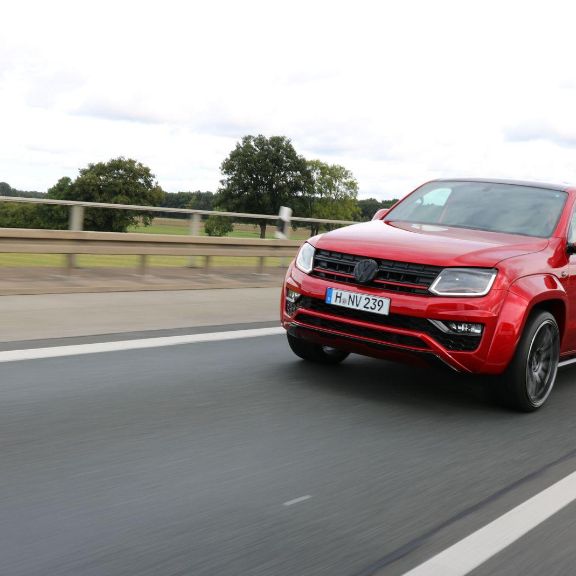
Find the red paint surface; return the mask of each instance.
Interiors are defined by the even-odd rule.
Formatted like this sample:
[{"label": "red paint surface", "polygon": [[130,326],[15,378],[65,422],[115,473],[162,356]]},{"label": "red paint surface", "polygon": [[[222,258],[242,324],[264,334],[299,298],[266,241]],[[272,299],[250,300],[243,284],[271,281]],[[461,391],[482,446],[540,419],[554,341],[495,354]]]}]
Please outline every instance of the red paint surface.
[{"label": "red paint surface", "polygon": [[[292,318],[284,310],[284,291],[289,288],[309,297],[324,300],[327,288],[331,287],[389,297],[391,301],[390,313],[429,319],[479,322],[485,326],[479,347],[474,352],[458,352],[447,350],[429,335],[409,330],[386,328],[388,332],[417,336],[423,340],[434,355],[457,370],[476,373],[501,373],[512,359],[526,321],[535,306],[552,306],[562,333],[561,356],[576,355],[576,256],[569,257],[566,251],[568,232],[576,196],[576,189],[566,188],[569,196],[552,238],[539,238],[466,229],[393,222],[380,219],[336,230],[308,240],[316,248],[362,256],[443,267],[474,267],[497,268],[498,275],[489,293],[482,297],[439,297],[388,291],[382,288],[355,285],[317,278],[303,273],[292,264],[287,273],[281,300],[282,323],[286,328],[298,325],[298,313]],[[412,360],[414,349],[397,345],[386,351],[377,350],[365,339],[348,337],[338,341],[338,332],[332,332],[324,340],[321,331],[310,337],[316,342],[334,345],[362,354],[401,361]],[[377,329],[375,323],[337,319]]]}]

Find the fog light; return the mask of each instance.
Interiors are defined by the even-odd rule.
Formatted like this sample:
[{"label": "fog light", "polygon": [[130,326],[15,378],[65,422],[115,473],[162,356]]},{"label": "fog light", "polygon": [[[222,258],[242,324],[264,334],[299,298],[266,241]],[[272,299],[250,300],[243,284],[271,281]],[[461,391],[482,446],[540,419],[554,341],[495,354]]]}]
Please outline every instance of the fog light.
[{"label": "fog light", "polygon": [[286,312],[289,316],[293,316],[296,311],[298,307],[297,302],[301,297],[301,294],[287,288],[286,293],[286,297],[285,308]]},{"label": "fog light", "polygon": [[481,336],[483,331],[483,325],[478,323],[471,323],[452,321],[429,320],[431,323],[444,332],[450,334],[464,335],[477,336]]},{"label": "fog light", "polygon": [[286,294],[286,299],[287,301],[292,303],[296,303],[297,301],[301,296],[299,293],[289,289],[287,289]]},{"label": "fog light", "polygon": [[446,323],[450,330],[456,333],[473,335],[477,336],[482,334],[482,325],[474,323],[450,322]]}]

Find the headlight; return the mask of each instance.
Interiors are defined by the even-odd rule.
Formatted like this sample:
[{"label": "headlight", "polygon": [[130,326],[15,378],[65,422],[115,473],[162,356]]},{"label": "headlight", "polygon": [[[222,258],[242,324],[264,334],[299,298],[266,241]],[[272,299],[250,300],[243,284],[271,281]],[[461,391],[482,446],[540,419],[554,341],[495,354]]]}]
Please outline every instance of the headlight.
[{"label": "headlight", "polygon": [[497,274],[497,270],[493,269],[469,268],[445,268],[439,275],[429,288],[430,292],[437,295],[444,296],[484,296],[489,292],[493,284]]},{"label": "headlight", "polygon": [[308,243],[304,243],[300,249],[296,259],[296,265],[302,272],[309,273],[313,270],[313,264],[315,249],[312,245]]}]

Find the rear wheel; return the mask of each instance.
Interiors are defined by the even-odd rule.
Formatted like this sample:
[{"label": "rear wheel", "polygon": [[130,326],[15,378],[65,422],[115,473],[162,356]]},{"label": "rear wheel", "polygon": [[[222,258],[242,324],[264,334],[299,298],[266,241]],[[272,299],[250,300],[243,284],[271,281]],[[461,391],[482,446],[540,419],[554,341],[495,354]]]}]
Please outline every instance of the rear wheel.
[{"label": "rear wheel", "polygon": [[298,357],[311,362],[326,364],[336,364],[341,362],[346,359],[349,353],[327,346],[316,344],[287,334],[288,343],[291,349]]},{"label": "rear wheel", "polygon": [[531,412],[541,407],[547,400],[554,385],[557,373],[559,358],[560,341],[558,325],[553,315],[545,311],[540,311],[533,314],[528,321],[512,362],[503,376],[503,383],[504,399],[508,405],[520,411]]}]

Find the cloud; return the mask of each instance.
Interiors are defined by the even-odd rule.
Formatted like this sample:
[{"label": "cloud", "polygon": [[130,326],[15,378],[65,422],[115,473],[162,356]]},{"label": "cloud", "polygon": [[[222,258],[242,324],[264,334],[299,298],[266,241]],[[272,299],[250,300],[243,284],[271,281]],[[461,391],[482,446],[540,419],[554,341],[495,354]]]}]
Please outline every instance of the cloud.
[{"label": "cloud", "polygon": [[[293,0],[289,7],[263,0],[218,0],[208,3],[167,0],[161,3],[104,0],[87,14],[85,6],[71,0],[22,0],[3,13],[3,33],[0,39],[0,178],[21,189],[47,189],[62,175],[74,176],[86,164],[124,154],[147,163],[166,189],[217,189],[221,162],[244,134],[286,135],[300,154],[349,167],[360,183],[360,196],[388,197],[402,195],[422,181],[439,176],[461,175],[576,180],[575,145],[576,68],[572,65],[572,19],[570,9],[553,1],[542,7],[514,0],[504,3],[488,0],[472,9],[467,3],[449,0],[396,3],[362,0],[357,2]],[[516,26],[521,10],[522,26]]]},{"label": "cloud", "polygon": [[561,147],[576,148],[576,130],[564,127],[560,127],[554,126],[545,122],[528,122],[507,128],[504,133],[507,140],[511,142],[528,142],[541,140],[551,142]]},{"label": "cloud", "polygon": [[113,101],[99,100],[92,100],[84,103],[71,112],[72,115],[84,116],[99,119],[116,122],[132,122],[144,124],[161,124],[166,123],[167,119],[161,113],[153,111],[145,111],[136,107]]}]

